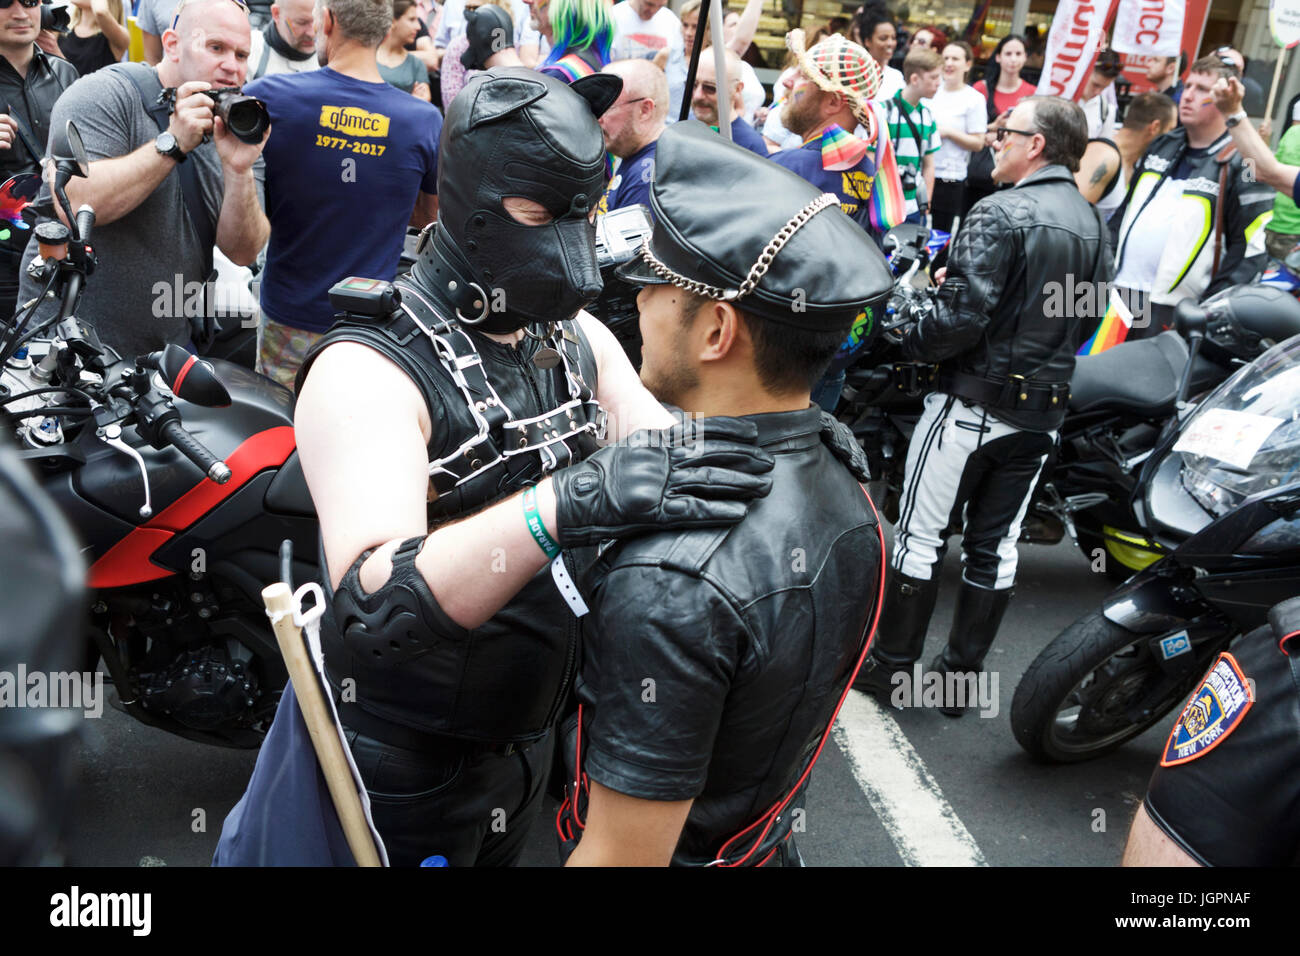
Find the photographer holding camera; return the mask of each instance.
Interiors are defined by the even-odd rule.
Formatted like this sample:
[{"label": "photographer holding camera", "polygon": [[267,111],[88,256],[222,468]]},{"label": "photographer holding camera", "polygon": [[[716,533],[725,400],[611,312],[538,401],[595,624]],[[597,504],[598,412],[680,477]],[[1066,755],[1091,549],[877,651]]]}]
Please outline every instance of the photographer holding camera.
[{"label": "photographer holding camera", "polygon": [[[244,142],[228,129],[208,91],[242,85],[251,40],[246,8],[232,0],[188,0],[180,5],[173,26],[163,34],[165,55],[157,70],[138,64],[114,64],[74,83],[53,109],[50,154],[63,152],[64,127],[74,119],[91,161],[88,179],[76,179],[67,186],[72,207],[88,202],[96,211],[95,248],[101,269],[80,300],[79,317],[93,324],[105,342],[127,356],[158,349],[169,342],[191,346],[191,318],[201,325],[206,312],[203,290],[212,270],[213,245],[237,265],[251,264],[267,240],[270,226],[262,210],[262,144]],[[42,292],[24,273],[20,294],[22,302]],[[36,205],[45,216],[56,215],[46,186]],[[24,256],[25,263],[38,253],[34,238]]]},{"label": "photographer holding camera", "polygon": [[[53,107],[60,94],[77,79],[77,71],[65,60],[45,54],[35,43],[41,25],[41,7],[38,0],[8,0],[7,5],[0,7],[0,183],[22,173],[39,173]],[[7,235],[0,236],[0,316],[7,318],[13,314],[18,293],[19,268],[26,234],[9,227]]]}]

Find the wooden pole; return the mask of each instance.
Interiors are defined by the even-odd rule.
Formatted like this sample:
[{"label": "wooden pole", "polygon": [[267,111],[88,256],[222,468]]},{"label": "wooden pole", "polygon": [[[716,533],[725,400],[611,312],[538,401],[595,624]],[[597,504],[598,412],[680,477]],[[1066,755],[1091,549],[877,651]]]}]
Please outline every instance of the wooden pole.
[{"label": "wooden pole", "polygon": [[274,631],[300,708],[348,844],[358,865],[364,867],[381,867],[380,858],[372,837],[348,762],[321,691],[315,668],[310,660],[299,629],[293,621],[293,593],[286,583],[276,582],[262,590],[263,601],[272,618]]},{"label": "wooden pole", "polygon": [[[1281,76],[1285,58],[1288,51],[1285,47],[1280,49],[1265,112],[1265,117],[1271,121],[1274,105],[1276,92],[1278,87]],[[1287,124],[1284,122],[1281,128],[1285,129]]]}]

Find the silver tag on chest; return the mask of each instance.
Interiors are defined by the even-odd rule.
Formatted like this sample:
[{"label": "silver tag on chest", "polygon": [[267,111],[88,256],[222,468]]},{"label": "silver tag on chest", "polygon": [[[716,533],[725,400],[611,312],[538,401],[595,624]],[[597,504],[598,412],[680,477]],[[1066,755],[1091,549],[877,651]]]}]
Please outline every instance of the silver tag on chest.
[{"label": "silver tag on chest", "polygon": [[560,364],[561,357],[558,351],[548,346],[539,349],[532,359],[533,364],[537,367],[543,369],[551,369]]}]

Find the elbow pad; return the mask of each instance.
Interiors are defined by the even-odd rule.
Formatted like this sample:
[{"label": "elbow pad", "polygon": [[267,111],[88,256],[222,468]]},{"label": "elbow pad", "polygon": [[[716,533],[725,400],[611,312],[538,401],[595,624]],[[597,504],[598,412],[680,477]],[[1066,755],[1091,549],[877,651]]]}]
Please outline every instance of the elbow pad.
[{"label": "elbow pad", "polygon": [[392,557],[393,572],[385,585],[369,594],[360,586],[359,569],[371,552],[364,553],[349,569],[335,591],[321,633],[329,680],[336,692],[370,715],[426,733],[491,744],[523,742],[538,739],[551,726],[568,684],[576,656],[576,625],[564,609],[548,569],[544,569],[511,603],[478,630],[461,628],[440,606],[414,562],[426,540],[425,536],[404,540]]}]

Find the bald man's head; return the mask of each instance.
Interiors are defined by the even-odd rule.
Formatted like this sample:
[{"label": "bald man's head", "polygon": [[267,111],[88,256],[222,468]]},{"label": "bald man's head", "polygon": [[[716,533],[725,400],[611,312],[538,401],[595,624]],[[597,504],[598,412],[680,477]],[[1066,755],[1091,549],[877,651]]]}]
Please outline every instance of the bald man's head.
[{"label": "bald man's head", "polygon": [[177,86],[188,81],[206,81],[217,87],[243,86],[251,43],[251,31],[247,8],[230,0],[187,0],[180,5],[172,28],[164,32],[161,39],[164,51],[163,61],[159,65],[160,78],[165,86]]},{"label": "bald man's head", "polygon": [[598,120],[605,138],[606,146],[612,154],[624,158],[631,156],[650,143],[656,141],[664,128],[668,107],[668,86],[665,72],[648,60],[630,59],[611,62],[603,70],[623,78],[623,89],[618,99]]},{"label": "bald man's head", "polygon": [[[724,94],[716,80],[713,47],[707,47],[702,51],[697,70],[695,87],[692,93],[691,107],[695,117],[710,125],[718,124],[718,96]],[[731,115],[733,119],[743,113],[743,101],[741,92],[743,84],[741,60],[733,51],[724,49],[727,74],[727,85],[730,89]]]}]

